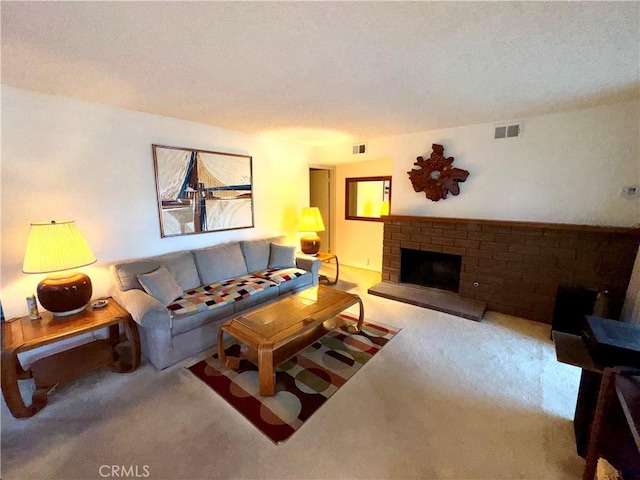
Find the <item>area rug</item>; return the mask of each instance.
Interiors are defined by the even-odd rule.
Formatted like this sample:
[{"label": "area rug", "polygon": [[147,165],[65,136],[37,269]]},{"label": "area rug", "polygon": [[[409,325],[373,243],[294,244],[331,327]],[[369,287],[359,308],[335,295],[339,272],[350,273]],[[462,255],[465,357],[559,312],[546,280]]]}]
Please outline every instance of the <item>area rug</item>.
[{"label": "area rug", "polygon": [[[236,371],[222,367],[216,354],[189,367],[191,372],[216,392],[275,443],[282,443],[294,433],[350,378],[398,333],[399,329],[365,320],[361,333],[352,334],[339,330],[332,331],[276,369],[276,394],[271,397],[260,397],[257,367],[243,359]],[[226,346],[225,350],[228,356],[238,356],[241,346],[234,342]],[[340,316],[355,324],[355,319],[346,315]]]}]

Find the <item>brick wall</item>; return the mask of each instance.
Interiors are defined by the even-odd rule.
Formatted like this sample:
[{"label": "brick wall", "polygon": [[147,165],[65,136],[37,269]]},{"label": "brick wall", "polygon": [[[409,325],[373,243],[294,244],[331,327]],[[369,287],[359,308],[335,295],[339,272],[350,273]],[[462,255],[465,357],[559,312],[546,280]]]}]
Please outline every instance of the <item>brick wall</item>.
[{"label": "brick wall", "polygon": [[398,283],[400,264],[400,249],[405,248],[462,255],[462,267],[459,294],[463,297],[485,301],[488,309],[547,323],[552,321],[556,292],[559,285],[577,285],[598,290],[609,290],[611,298],[611,317],[618,317],[629,281],[640,239],[640,229],[575,225],[398,216],[385,217],[382,280]]}]

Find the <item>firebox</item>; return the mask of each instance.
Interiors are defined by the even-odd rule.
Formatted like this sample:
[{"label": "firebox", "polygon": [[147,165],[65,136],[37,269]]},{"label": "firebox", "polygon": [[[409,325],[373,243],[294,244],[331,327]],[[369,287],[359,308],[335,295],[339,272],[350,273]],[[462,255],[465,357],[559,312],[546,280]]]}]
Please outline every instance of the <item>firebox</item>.
[{"label": "firebox", "polygon": [[459,290],[462,256],[429,251],[422,251],[402,248],[401,251],[399,279],[401,283],[409,283],[451,291],[457,293]]}]

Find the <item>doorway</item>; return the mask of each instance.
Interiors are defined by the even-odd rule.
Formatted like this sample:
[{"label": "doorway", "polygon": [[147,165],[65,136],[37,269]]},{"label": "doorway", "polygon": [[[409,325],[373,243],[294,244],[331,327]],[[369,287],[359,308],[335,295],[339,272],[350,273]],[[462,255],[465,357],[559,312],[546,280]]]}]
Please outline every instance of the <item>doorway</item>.
[{"label": "doorway", "polygon": [[318,168],[310,168],[309,173],[310,197],[310,206],[319,208],[325,227],[325,232],[317,232],[321,240],[321,251],[331,253],[333,252],[331,229],[333,221],[332,215],[331,194],[331,183],[332,171],[328,169]]}]

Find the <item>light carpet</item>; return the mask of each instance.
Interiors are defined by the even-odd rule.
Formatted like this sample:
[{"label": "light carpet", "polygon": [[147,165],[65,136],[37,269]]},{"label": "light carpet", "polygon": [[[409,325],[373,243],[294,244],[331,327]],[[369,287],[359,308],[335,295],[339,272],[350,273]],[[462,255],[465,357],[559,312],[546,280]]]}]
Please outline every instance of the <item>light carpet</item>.
[{"label": "light carpet", "polygon": [[[17,420],[2,406],[2,480],[43,479],[103,479],[99,470],[103,465],[149,466],[150,479],[313,479],[545,479],[580,479],[584,461],[576,455],[572,422],[581,370],[556,362],[549,326],[489,311],[480,323],[366,294],[366,289],[380,281],[379,274],[341,266],[339,288],[361,294],[367,319],[402,328],[402,333],[352,378],[283,445],[275,445],[229,405],[183,367],[213,355],[213,350],[160,372],[147,363],[131,374],[117,374],[102,369],[50,395],[50,404],[30,420]],[[23,381],[26,396],[33,384]]]}]

